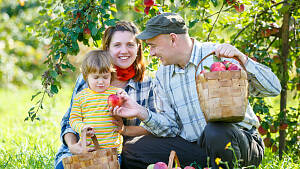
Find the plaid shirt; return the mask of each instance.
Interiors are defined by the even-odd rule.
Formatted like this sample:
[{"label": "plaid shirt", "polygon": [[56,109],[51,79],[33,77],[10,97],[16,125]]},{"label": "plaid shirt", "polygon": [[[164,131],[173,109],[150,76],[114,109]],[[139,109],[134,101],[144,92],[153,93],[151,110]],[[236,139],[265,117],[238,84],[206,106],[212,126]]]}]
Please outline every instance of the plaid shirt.
[{"label": "plaid shirt", "polygon": [[[152,81],[151,77],[143,82],[134,82],[134,80],[130,79],[128,83],[125,87],[124,89],[128,94],[131,97],[137,101],[137,103],[145,107],[150,109],[151,111],[155,111],[153,98],[154,98],[152,86],[151,85]],[[69,150],[63,138],[63,136],[67,133],[74,133],[77,137],[78,141],[79,139],[79,135],[70,127],[69,120],[71,109],[73,102],[73,100],[77,93],[84,89],[88,87],[87,83],[84,80],[82,74],[78,77],[74,90],[73,91],[73,92],[69,109],[67,111],[62,119],[61,124],[61,133],[60,138],[63,143],[58,152],[56,156],[55,162],[55,166],[65,157],[70,156],[72,155]],[[136,126],[140,125],[141,121],[138,119],[123,119],[124,125],[129,126]]]},{"label": "plaid shirt", "polygon": [[[199,104],[195,80],[195,69],[201,59],[215,49],[217,45],[212,43],[201,43],[195,40],[194,41],[193,50],[188,64],[182,69],[176,65],[160,66],[156,74],[155,81],[152,83],[156,86],[154,88],[155,102],[157,109],[157,113],[150,110],[148,110],[149,117],[143,121],[146,128],[154,134],[163,137],[172,137],[179,136],[191,142],[197,141],[206,125],[205,119]],[[249,88],[249,94],[255,96],[275,96],[279,94],[281,90],[281,86],[277,77],[272,73],[271,69],[250,59],[249,58],[245,66],[248,72]],[[255,114],[249,104],[248,105],[244,121],[238,124],[241,126],[249,129],[253,126],[259,127],[259,122]],[[209,57],[201,63],[201,68],[196,72],[198,73],[202,70],[204,66],[210,66],[213,62],[213,57]],[[229,61],[239,64],[233,59],[224,59]]]}]

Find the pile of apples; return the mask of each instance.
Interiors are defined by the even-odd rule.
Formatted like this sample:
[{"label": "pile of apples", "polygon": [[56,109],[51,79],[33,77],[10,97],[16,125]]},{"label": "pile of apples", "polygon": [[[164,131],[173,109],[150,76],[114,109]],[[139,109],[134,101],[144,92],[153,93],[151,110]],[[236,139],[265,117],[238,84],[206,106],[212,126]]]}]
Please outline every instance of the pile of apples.
[{"label": "pile of apples", "polygon": [[241,70],[240,66],[237,65],[229,61],[221,61],[217,62],[214,62],[209,68],[207,67],[200,72],[201,74],[204,73],[208,72],[223,71],[239,70]]}]

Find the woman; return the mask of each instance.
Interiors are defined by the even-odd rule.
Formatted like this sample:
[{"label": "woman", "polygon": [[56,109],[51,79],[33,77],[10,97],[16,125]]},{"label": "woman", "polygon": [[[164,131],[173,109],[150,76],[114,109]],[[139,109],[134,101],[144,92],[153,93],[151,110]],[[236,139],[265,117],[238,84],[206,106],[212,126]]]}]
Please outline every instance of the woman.
[{"label": "woman", "polygon": [[[141,42],[135,37],[139,32],[136,26],[130,22],[121,21],[116,23],[116,25],[107,28],[104,33],[102,41],[102,49],[109,51],[116,69],[117,77],[112,83],[112,85],[124,89],[130,97],[134,98],[139,104],[148,108],[154,110],[153,95],[153,91],[151,87],[151,79],[144,80],[145,67],[142,55],[142,51]],[[84,148],[78,134],[72,130],[69,124],[70,109],[72,106],[74,95],[88,86],[83,79],[82,75],[80,75],[77,80],[72,96],[70,107],[64,116],[61,122],[61,139],[63,143],[56,156],[55,163],[55,168],[59,169],[63,168],[62,159],[73,154],[79,154],[83,152]],[[124,126],[126,127],[119,131],[124,135],[135,136],[149,133],[144,128],[140,127],[133,127],[135,132],[133,133],[126,134],[127,128],[131,128],[133,126],[139,126],[141,122],[137,119],[123,119]],[[88,148],[88,151],[93,151],[93,148]],[[124,142],[130,138],[124,138]]]}]

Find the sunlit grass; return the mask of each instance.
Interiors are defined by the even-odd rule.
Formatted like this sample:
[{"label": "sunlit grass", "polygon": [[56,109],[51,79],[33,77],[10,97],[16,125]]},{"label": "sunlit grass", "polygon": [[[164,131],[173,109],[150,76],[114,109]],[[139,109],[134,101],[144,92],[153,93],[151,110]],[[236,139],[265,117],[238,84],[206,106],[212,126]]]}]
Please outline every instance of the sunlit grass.
[{"label": "sunlit grass", "polygon": [[4,89],[0,89],[0,101],[1,105],[0,110],[0,126],[1,130],[0,135],[0,168],[53,168],[53,166],[55,155],[60,144],[59,136],[60,132],[60,122],[63,115],[68,107],[72,91],[71,87],[66,86],[65,88],[61,90],[59,94],[50,99],[46,98],[44,106],[44,110],[39,113],[40,119],[42,120],[33,122],[29,121],[24,122],[24,120],[27,115],[27,111],[34,102],[30,102],[31,96],[35,91],[23,88],[16,91],[7,91]]},{"label": "sunlit grass", "polygon": [[[64,88],[56,95],[52,99],[46,98],[43,111],[39,113],[40,119],[42,120],[33,122],[29,121],[24,122],[24,120],[27,115],[27,111],[34,102],[30,102],[31,97],[34,92],[32,89],[22,88],[15,91],[0,89],[0,129],[1,127],[0,136],[0,169],[9,168],[35,169],[46,168],[53,168],[55,155],[61,143],[59,139],[60,131],[60,122],[69,105],[72,89],[74,84],[69,85],[63,85]],[[300,168],[299,163],[299,158],[295,158],[296,154],[289,153],[291,154],[284,155],[284,159],[280,161],[277,154],[272,153],[269,149],[266,149],[265,157],[260,168],[263,169],[267,168],[271,169],[294,168],[292,169]],[[278,104],[278,98],[269,99],[272,101]],[[278,105],[273,107],[277,109]]]}]

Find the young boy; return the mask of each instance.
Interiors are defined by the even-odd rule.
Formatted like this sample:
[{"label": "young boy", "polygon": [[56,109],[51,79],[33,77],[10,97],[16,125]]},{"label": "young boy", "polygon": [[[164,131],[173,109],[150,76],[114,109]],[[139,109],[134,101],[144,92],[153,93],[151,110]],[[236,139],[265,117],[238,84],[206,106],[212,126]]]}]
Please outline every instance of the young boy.
[{"label": "young boy", "polygon": [[114,87],[110,85],[114,77],[114,69],[111,61],[111,57],[108,52],[101,50],[93,50],[87,54],[82,64],[82,72],[84,79],[88,84],[88,88],[84,89],[76,95],[72,108],[70,116],[70,125],[74,131],[78,132],[81,136],[82,130],[87,130],[87,141],[91,141],[91,136],[96,135],[100,148],[117,148],[120,155],[122,148],[122,136],[114,130],[118,127],[112,123],[115,119],[111,115],[107,102],[109,95],[118,93],[127,94],[122,89]]}]

